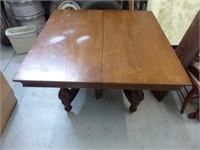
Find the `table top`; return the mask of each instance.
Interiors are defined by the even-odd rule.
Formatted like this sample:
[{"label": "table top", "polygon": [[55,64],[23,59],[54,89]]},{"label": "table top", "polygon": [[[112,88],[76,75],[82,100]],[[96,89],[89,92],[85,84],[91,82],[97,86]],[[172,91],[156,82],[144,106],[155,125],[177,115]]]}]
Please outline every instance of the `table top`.
[{"label": "table top", "polygon": [[13,80],[17,82],[22,82],[24,86],[52,87],[93,88],[100,88],[105,87],[109,88],[134,89],[163,90],[178,89],[185,85],[190,85],[191,83],[185,71],[163,32],[154,16],[152,12],[148,11],[104,10],[56,10],[51,16],[40,34],[36,42],[32,47],[16,74]]}]

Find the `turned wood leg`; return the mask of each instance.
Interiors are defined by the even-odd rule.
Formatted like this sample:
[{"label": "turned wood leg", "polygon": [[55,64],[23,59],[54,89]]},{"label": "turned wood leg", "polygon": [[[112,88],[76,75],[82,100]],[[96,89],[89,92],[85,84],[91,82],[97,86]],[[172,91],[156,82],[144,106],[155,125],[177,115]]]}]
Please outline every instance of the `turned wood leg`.
[{"label": "turned wood leg", "polygon": [[72,108],[71,104],[74,99],[76,96],[79,90],[79,89],[62,88],[61,88],[58,94],[59,99],[61,100],[63,105],[65,106],[65,110],[68,112],[70,112],[70,111]]},{"label": "turned wood leg", "polygon": [[95,89],[95,95],[96,99],[98,99],[102,97],[103,93],[103,89]]},{"label": "turned wood leg", "polygon": [[127,98],[131,104],[131,107],[130,105],[129,109],[131,113],[136,111],[137,109],[137,107],[144,98],[144,94],[143,91],[135,90],[123,90],[124,93]]}]

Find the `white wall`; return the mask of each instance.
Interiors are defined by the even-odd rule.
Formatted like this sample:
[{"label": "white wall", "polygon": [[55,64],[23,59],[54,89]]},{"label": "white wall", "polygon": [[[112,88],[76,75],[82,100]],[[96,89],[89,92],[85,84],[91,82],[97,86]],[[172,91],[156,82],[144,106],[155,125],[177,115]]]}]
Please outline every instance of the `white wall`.
[{"label": "white wall", "polygon": [[148,4],[147,9],[148,10],[154,11],[153,12],[161,26],[163,30],[171,44],[172,45],[178,45],[180,41],[190,25],[195,16],[200,8],[200,0],[148,0]]}]

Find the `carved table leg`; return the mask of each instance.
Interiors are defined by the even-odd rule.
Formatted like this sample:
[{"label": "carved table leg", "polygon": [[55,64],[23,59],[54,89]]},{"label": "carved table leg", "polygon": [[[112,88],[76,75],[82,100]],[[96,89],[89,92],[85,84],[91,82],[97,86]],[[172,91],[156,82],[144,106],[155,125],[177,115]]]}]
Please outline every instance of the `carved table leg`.
[{"label": "carved table leg", "polygon": [[79,89],[62,88],[61,88],[58,94],[59,99],[61,100],[63,105],[65,106],[65,110],[68,112],[70,112],[70,111],[72,108],[71,104],[74,99],[76,96],[79,90]]},{"label": "carved table leg", "polygon": [[103,93],[103,89],[95,89],[95,95],[96,99],[98,99],[102,97]]},{"label": "carved table leg", "polygon": [[131,113],[136,111],[137,109],[137,107],[144,98],[144,94],[143,91],[135,90],[123,90],[124,93],[127,98],[131,104],[131,107],[130,105],[129,109]]}]

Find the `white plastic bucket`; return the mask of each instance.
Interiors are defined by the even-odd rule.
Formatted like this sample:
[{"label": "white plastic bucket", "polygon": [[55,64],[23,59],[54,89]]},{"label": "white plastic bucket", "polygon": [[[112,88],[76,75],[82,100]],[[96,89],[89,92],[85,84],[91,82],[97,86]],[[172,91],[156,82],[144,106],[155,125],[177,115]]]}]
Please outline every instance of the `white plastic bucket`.
[{"label": "white plastic bucket", "polygon": [[29,26],[24,26],[9,28],[6,29],[5,33],[6,35],[9,39],[11,43],[15,50],[16,54],[20,54],[27,53],[33,44],[36,40],[37,36],[36,28],[35,25],[27,25]]}]

